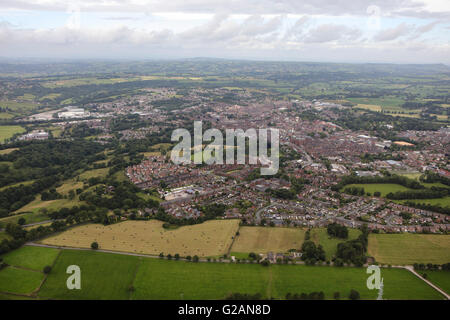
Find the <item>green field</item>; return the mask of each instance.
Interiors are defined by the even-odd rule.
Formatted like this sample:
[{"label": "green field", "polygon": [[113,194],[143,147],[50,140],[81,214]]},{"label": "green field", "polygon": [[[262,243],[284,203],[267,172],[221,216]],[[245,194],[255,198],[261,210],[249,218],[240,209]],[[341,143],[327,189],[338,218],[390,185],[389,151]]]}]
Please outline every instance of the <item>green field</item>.
[{"label": "green field", "polygon": [[[129,299],[129,294],[128,288],[131,284],[139,262],[139,258],[131,256],[84,251],[63,250],[58,258],[50,275],[39,292],[40,298],[67,299]],[[81,290],[71,290],[67,289],[66,283],[68,276],[66,270],[69,265],[76,265],[80,267],[81,273]]]},{"label": "green field", "polygon": [[10,252],[6,254],[2,257],[6,263],[10,265],[15,266],[31,269],[38,271],[42,271],[44,267],[48,265],[52,265],[59,253],[58,249],[39,247],[24,246],[16,250]]},{"label": "green field", "polygon": [[152,259],[143,259],[139,267],[134,284],[136,290],[133,294],[133,299],[218,299],[225,298],[227,294],[234,292],[257,293],[266,294],[269,277],[267,270],[260,265],[242,264],[206,263],[191,263],[179,261],[172,261]]},{"label": "green field", "polygon": [[370,234],[369,239],[368,254],[374,257],[378,263],[397,265],[411,265],[415,263],[426,263],[441,264],[450,262],[450,235],[413,234],[405,233],[401,234]]},{"label": "green field", "polygon": [[443,290],[448,293],[450,293],[450,271],[419,271],[417,272],[421,275],[425,273],[427,276],[427,280],[431,281],[432,283],[436,285]]},{"label": "green field", "polygon": [[394,193],[398,191],[405,191],[412,190],[401,185],[395,184],[349,184],[342,188],[341,192],[342,191],[350,187],[363,187],[365,192],[367,193],[371,193],[373,195],[376,191],[380,192],[382,197],[386,196],[390,192]]},{"label": "green field", "polygon": [[0,126],[0,143],[2,143],[7,139],[11,138],[14,134],[19,133],[25,132],[25,130],[23,127],[19,126]]},{"label": "green field", "polygon": [[[223,299],[231,292],[250,293],[261,293],[264,298],[272,297],[278,299],[283,299],[287,293],[309,293],[313,291],[324,291],[326,299],[331,299],[334,292],[339,291],[344,300],[352,288],[359,291],[362,299],[375,299],[378,291],[369,291],[366,287],[367,274],[364,268],[345,268],[296,265],[273,265],[266,267],[256,264],[202,263],[196,263],[181,261],[171,261],[152,258],[146,258],[89,251],[63,250],[58,258],[52,271],[38,294],[39,298],[67,299]],[[388,299],[442,299],[441,295],[407,270],[399,269],[382,269],[382,276],[384,280],[384,297]],[[66,286],[66,267],[73,264],[80,266],[81,272],[81,290],[68,290]],[[128,290],[132,285],[135,290]]]},{"label": "green field", "polygon": [[18,214],[3,218],[0,218],[0,228],[4,228],[8,223],[17,223],[20,218],[25,218],[25,223],[28,224],[38,222],[45,221],[50,219],[47,215],[42,213],[38,213],[28,212],[29,213]]},{"label": "green field", "polygon": [[349,239],[343,240],[336,238],[330,237],[327,232],[327,228],[313,228],[311,231],[311,240],[317,244],[321,244],[324,249],[326,254],[326,258],[331,260],[332,257],[336,254],[337,250],[337,246],[338,244],[351,239],[355,239],[361,234],[360,230],[348,228],[349,234]]},{"label": "green field", "polygon": [[30,294],[38,288],[40,284],[44,277],[44,274],[40,272],[21,269],[13,267],[6,267],[0,271],[0,292],[14,293],[19,294]]},{"label": "green field", "polygon": [[422,199],[402,200],[396,201],[394,202],[404,203],[409,201],[410,202],[418,203],[419,204],[423,204],[438,205],[444,207],[450,206],[450,196],[448,196],[443,198],[429,199]]}]

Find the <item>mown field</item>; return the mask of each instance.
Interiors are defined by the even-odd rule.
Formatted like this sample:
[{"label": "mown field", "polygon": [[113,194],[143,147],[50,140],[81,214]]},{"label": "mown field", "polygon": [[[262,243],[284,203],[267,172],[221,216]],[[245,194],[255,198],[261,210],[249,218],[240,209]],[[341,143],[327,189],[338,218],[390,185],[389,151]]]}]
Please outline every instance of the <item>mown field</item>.
[{"label": "mown field", "polygon": [[227,252],[239,227],[239,220],[211,220],[200,224],[189,226],[183,226],[176,229],[164,229],[161,221],[152,220],[148,221],[127,221],[107,226],[96,224],[91,224],[72,228],[55,236],[42,240],[43,244],[84,248],[89,248],[92,242],[97,241],[101,249],[158,255],[161,251],[165,254],[196,255],[203,257],[223,255]]},{"label": "mown field", "polygon": [[25,132],[25,130],[23,127],[19,126],[0,126],[0,143],[2,143],[7,139],[11,138],[14,134],[19,133]]},{"label": "mown field", "polygon": [[27,247],[22,247],[2,256],[3,260],[10,266],[0,270],[0,292],[4,295],[0,295],[0,299],[17,298],[17,297],[9,295],[5,295],[5,293],[10,293],[30,296],[34,293],[35,294],[44,279],[43,268],[48,265],[51,266],[54,262],[58,255],[60,250],[49,248]]},{"label": "mown field", "polygon": [[374,257],[378,263],[397,265],[411,265],[415,263],[426,263],[441,264],[450,262],[450,235],[413,234],[405,233],[403,234],[370,234],[369,239],[368,254]]},{"label": "mown field", "polygon": [[450,271],[418,271],[421,275],[426,274],[427,278],[427,280],[431,281],[432,283],[436,285],[443,290],[448,293],[450,293]]},{"label": "mown field", "polygon": [[291,249],[300,249],[304,240],[306,229],[301,228],[251,227],[241,227],[239,230],[239,234],[236,238],[231,249],[231,252],[242,253],[248,253],[253,252],[257,253],[278,252],[285,252]]},{"label": "mown field", "polygon": [[[315,291],[324,291],[326,299],[333,299],[333,292],[340,292],[342,299],[346,299],[350,290],[355,289],[360,293],[362,299],[375,299],[379,292],[368,290],[366,286],[367,274],[365,268],[327,267],[296,265],[272,265],[266,268],[258,264],[198,263],[139,257],[90,251],[70,250],[61,250],[48,277],[37,294],[38,299],[187,299],[222,299],[232,292],[249,293],[259,293],[265,298],[284,299],[287,293],[309,293]],[[407,270],[383,268],[381,272],[384,282],[384,299],[443,299],[440,294]],[[15,288],[10,284],[9,292],[14,292],[35,290],[40,278],[32,279],[21,274],[11,273],[8,268],[0,271],[0,277],[14,282]],[[68,265],[79,265],[81,272],[81,290],[70,290],[65,286],[68,276],[66,272]],[[14,297],[2,294],[0,300]],[[30,285],[19,286],[21,279]],[[39,275],[37,271],[28,272]]]},{"label": "mown field", "polygon": [[405,191],[412,190],[401,185],[395,184],[350,184],[343,187],[343,190],[347,188],[356,187],[363,187],[365,192],[368,193],[374,194],[374,192],[380,192],[382,197],[384,197],[390,192],[394,193],[398,191]]}]

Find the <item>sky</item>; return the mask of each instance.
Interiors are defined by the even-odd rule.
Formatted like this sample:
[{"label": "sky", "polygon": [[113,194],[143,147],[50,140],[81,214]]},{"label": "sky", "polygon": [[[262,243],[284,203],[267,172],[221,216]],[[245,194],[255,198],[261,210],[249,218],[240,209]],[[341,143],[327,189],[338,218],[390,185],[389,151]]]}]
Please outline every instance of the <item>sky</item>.
[{"label": "sky", "polygon": [[423,63],[444,63],[450,65],[450,0],[71,0],[0,0],[0,56],[18,58],[56,58],[79,59],[91,58],[100,59],[169,59],[202,57],[261,60],[338,62]]}]

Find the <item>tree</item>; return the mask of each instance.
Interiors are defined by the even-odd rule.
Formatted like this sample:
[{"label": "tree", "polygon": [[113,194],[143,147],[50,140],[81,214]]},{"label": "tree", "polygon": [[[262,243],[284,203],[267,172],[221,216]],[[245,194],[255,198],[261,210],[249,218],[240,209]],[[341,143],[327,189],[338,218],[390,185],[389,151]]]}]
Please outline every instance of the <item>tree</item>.
[{"label": "tree", "polygon": [[52,267],[48,265],[44,267],[43,270],[44,274],[48,274],[50,273],[52,268],[50,268]]},{"label": "tree", "polygon": [[175,260],[179,260],[180,258],[180,256],[177,252],[174,256]]},{"label": "tree", "polygon": [[163,258],[164,256],[165,255],[161,252],[159,255],[160,258]]},{"label": "tree", "polygon": [[24,225],[26,221],[25,218],[21,217],[18,221],[19,226],[20,225]]},{"label": "tree", "polygon": [[93,242],[91,243],[91,247],[93,250],[97,250],[99,247],[98,243],[97,242]]},{"label": "tree", "polygon": [[333,296],[335,300],[339,300],[340,298],[340,292],[335,292],[333,295]]},{"label": "tree", "polygon": [[349,298],[351,300],[358,300],[360,299],[360,295],[359,292],[353,289],[350,291]]},{"label": "tree", "polygon": [[194,255],[193,258],[193,262],[198,262],[199,261],[199,257],[196,255]]}]

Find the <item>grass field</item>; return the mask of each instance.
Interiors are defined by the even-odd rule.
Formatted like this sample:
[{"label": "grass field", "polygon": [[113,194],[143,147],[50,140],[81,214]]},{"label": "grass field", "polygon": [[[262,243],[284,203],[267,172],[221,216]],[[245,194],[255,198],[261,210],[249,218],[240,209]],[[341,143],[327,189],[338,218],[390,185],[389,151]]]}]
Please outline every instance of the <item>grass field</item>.
[{"label": "grass field", "polygon": [[232,242],[232,238],[238,230],[239,224],[239,220],[212,220],[196,225],[180,227],[176,229],[167,230],[162,227],[163,222],[155,220],[148,221],[127,221],[107,226],[96,224],[91,224],[72,228],[58,235],[40,241],[46,244],[72,247],[89,248],[92,242],[97,241],[101,249],[150,254],[157,255],[161,252],[173,255],[177,253],[183,256],[189,255],[208,256],[216,256],[226,254]]},{"label": "grass field", "polygon": [[109,168],[101,168],[99,169],[95,169],[86,171],[79,175],[80,179],[88,179],[94,177],[105,177],[107,174],[109,170]]},{"label": "grass field", "polygon": [[11,138],[14,134],[19,133],[25,132],[25,130],[23,127],[19,126],[0,126],[0,143],[2,143],[7,139]]},{"label": "grass field", "polygon": [[28,270],[12,267],[6,267],[0,271],[0,292],[14,293],[19,294],[30,294],[38,288],[40,284],[44,277],[44,274],[40,272]]},{"label": "grass field", "polygon": [[253,252],[257,253],[278,252],[285,252],[291,249],[300,249],[304,239],[306,229],[298,228],[254,227],[241,227],[239,233],[231,249],[232,252],[241,253],[248,253]]},{"label": "grass field", "polygon": [[429,199],[420,199],[404,200],[394,201],[399,203],[412,202],[421,204],[423,203],[433,205],[438,205],[443,207],[450,206],[450,196],[448,196],[443,198]]},{"label": "grass field", "polygon": [[[321,244],[324,249],[326,254],[326,258],[331,260],[331,258],[335,255],[337,251],[337,244],[343,242],[347,240],[343,240],[336,238],[330,237],[327,232],[327,228],[313,228],[311,231],[311,240],[317,244]],[[352,239],[356,239],[361,233],[359,229],[354,229],[348,228],[349,236],[348,240]]]},{"label": "grass field", "polygon": [[8,154],[14,151],[19,150],[19,148],[10,148],[6,149],[0,150],[0,155],[3,155]]},{"label": "grass field", "polygon": [[[129,295],[128,288],[132,284],[136,269],[139,261],[137,257],[114,254],[110,254],[88,251],[63,250],[57,260],[51,273],[38,294],[42,298],[67,299],[128,299]],[[76,265],[80,267],[81,273],[81,290],[71,290],[67,289],[66,282],[69,275],[66,272],[68,265]]]},{"label": "grass field", "polygon": [[374,257],[379,263],[397,265],[411,265],[415,263],[426,263],[441,264],[450,262],[450,235],[444,235],[411,234],[405,233],[403,234],[370,234],[369,239],[368,254]]},{"label": "grass field", "polygon": [[19,214],[3,218],[0,219],[0,228],[6,227],[5,226],[9,223],[17,223],[20,218],[25,218],[25,223],[27,224],[49,220],[49,217],[45,214],[28,212],[30,213],[27,213]]},{"label": "grass field", "polygon": [[[64,207],[68,207],[68,208],[85,203],[80,201],[76,199],[72,200],[68,199],[59,199],[46,201],[42,201],[40,195],[38,195],[35,200],[29,203],[16,211],[14,212],[17,213],[28,212],[37,213],[41,208],[52,209],[59,209]],[[38,221],[33,221],[36,222]]]},{"label": "grass field", "polygon": [[[347,298],[351,289],[357,290],[360,294],[362,299],[376,299],[378,294],[377,290],[370,291],[366,286],[367,274],[365,268],[344,268],[330,267],[279,265],[272,266],[273,286],[273,297],[284,297],[288,292],[293,293],[308,293],[314,291],[323,291],[327,299],[332,299],[334,292],[340,292],[342,299]],[[383,299],[442,299],[441,295],[407,270],[399,269],[382,269],[381,274],[384,285]]]},{"label": "grass field", "polygon": [[6,254],[2,257],[7,264],[14,266],[30,269],[37,271],[42,271],[45,266],[49,265],[51,266],[58,255],[60,250],[51,248],[37,247],[25,246],[10,252]]},{"label": "grass field", "polygon": [[190,263],[182,261],[173,261],[150,259],[143,259],[139,267],[134,284],[136,289],[132,297],[135,299],[218,299],[225,298],[229,293],[236,292],[244,292],[253,294],[259,292],[266,295],[269,278],[268,270],[258,265],[242,264],[208,263]]},{"label": "grass field", "polygon": [[448,293],[450,293],[450,271],[418,271],[418,273],[422,275],[424,272],[427,276],[427,280],[431,281],[432,283],[436,285],[443,290]]},{"label": "grass field", "polygon": [[365,192],[367,193],[371,193],[373,195],[376,191],[380,192],[382,197],[386,196],[390,192],[394,193],[398,191],[405,191],[410,190],[410,189],[398,184],[349,184],[342,188],[342,191],[350,187],[363,187]]},{"label": "grass field", "polygon": [[[295,293],[318,291],[324,291],[326,299],[332,299],[333,293],[339,291],[343,300],[347,298],[351,288],[359,291],[362,299],[376,299],[377,291],[369,291],[366,286],[367,275],[365,268],[345,268],[292,265],[273,265],[266,267],[256,264],[198,263],[179,261],[171,261],[152,258],[144,258],[90,251],[62,250],[52,271],[38,294],[39,298],[67,299],[223,299],[231,292],[250,293],[261,293],[264,298],[283,299],[288,292]],[[442,299],[441,295],[407,270],[399,269],[382,269],[381,275],[384,280],[384,299]],[[68,290],[66,286],[67,275],[66,268],[74,264],[81,267],[81,290]],[[128,289],[133,285],[134,291]]]}]

